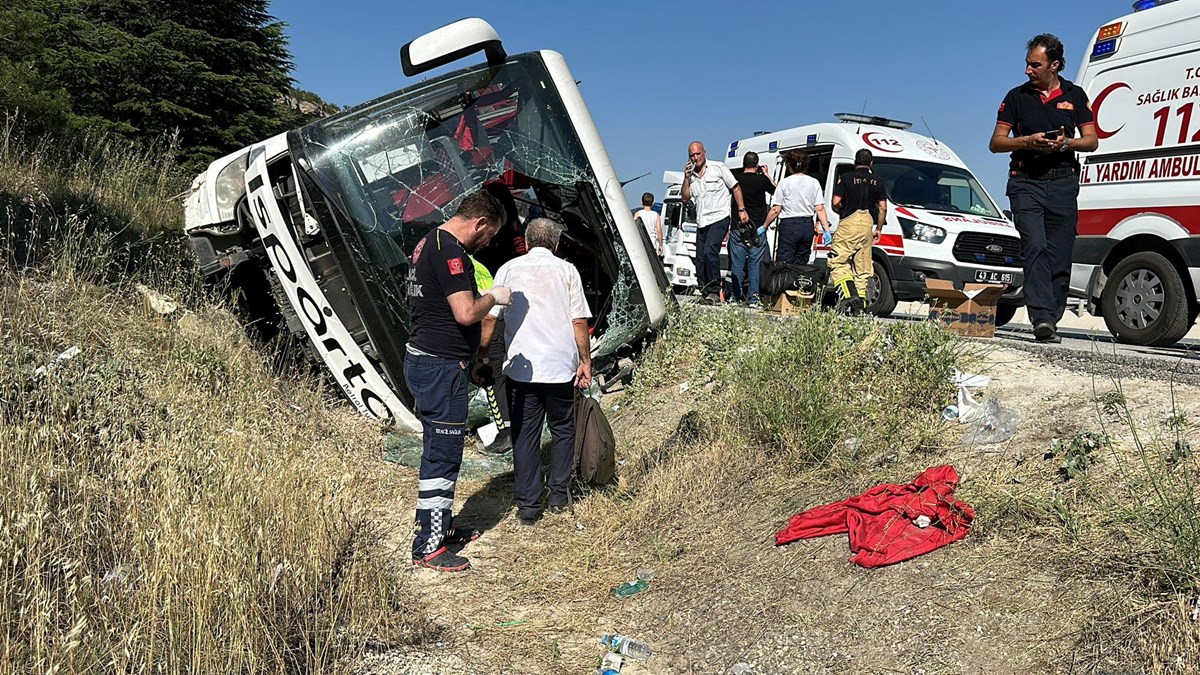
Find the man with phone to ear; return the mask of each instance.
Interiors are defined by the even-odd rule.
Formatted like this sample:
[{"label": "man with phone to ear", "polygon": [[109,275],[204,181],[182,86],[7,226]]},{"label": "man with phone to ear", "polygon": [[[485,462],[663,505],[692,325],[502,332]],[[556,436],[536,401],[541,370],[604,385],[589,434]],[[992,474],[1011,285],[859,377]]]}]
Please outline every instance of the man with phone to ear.
[{"label": "man with phone to ear", "polygon": [[700,287],[702,302],[709,304],[719,304],[722,278],[719,254],[721,245],[730,229],[731,211],[731,197],[736,206],[736,212],[739,222],[745,224],[750,222],[743,198],[742,189],[729,169],[721,163],[708,163],[704,146],[700,141],[693,141],[688,148],[688,161],[684,168],[684,174],[681,189],[681,197],[684,202],[695,202],[697,225],[696,244],[697,280]]},{"label": "man with phone to ear", "polygon": [[989,149],[994,153],[1011,152],[1009,179],[1006,192],[1021,241],[1025,304],[1037,342],[1060,343],[1057,326],[1065,311],[1078,215],[1079,163],[1074,152],[1092,152],[1099,146],[1095,123],[1086,92],[1059,75],[1065,66],[1063,45],[1056,36],[1042,33],[1027,43],[1026,70],[1027,82],[1009,91],[1001,104]]}]

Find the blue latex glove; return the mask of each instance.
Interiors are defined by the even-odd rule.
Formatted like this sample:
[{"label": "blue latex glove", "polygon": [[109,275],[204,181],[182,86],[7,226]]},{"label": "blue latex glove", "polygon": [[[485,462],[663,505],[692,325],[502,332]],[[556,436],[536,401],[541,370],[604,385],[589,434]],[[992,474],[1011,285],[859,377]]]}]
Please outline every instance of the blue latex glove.
[{"label": "blue latex glove", "polygon": [[766,230],[766,226],[761,226],[757,228],[757,235],[761,236],[765,234]]},{"label": "blue latex glove", "polygon": [[832,232],[828,231],[824,231],[822,235],[822,243],[825,247],[831,245],[832,239]]}]

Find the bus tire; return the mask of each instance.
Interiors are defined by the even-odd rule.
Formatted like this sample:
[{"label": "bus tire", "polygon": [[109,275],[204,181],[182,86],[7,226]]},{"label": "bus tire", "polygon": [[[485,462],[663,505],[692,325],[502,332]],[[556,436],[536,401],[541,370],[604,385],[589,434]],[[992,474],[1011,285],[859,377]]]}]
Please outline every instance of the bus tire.
[{"label": "bus tire", "polygon": [[895,309],[897,302],[891,285],[891,281],[885,266],[877,260],[873,260],[873,277],[868,286],[868,305],[866,309],[867,313],[880,317],[889,317]]},{"label": "bus tire", "polygon": [[1107,327],[1120,341],[1143,346],[1168,346],[1177,343],[1189,330],[1189,304],[1183,280],[1172,263],[1161,254],[1151,251],[1144,251],[1129,256],[1118,263],[1109,275],[1101,295],[1101,311]]}]

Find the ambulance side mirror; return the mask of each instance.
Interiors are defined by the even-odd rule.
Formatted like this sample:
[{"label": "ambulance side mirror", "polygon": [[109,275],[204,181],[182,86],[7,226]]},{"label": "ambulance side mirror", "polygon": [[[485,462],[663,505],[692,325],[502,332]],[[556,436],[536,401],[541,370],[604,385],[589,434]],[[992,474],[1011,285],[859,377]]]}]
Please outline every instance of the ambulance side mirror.
[{"label": "ambulance side mirror", "polygon": [[1013,221],[1013,215],[1012,211],[1008,209],[1005,209],[1001,211],[1003,214],[1008,220]]}]

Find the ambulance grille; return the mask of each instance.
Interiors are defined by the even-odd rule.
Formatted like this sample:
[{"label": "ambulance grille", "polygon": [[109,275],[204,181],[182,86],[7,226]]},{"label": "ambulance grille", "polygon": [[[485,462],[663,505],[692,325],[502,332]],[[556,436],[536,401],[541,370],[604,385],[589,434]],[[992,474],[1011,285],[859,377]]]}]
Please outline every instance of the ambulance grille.
[{"label": "ambulance grille", "polygon": [[974,232],[964,232],[959,234],[953,247],[953,254],[956,260],[969,264],[1017,267],[1021,267],[1020,241],[1018,237],[1005,236]]}]

